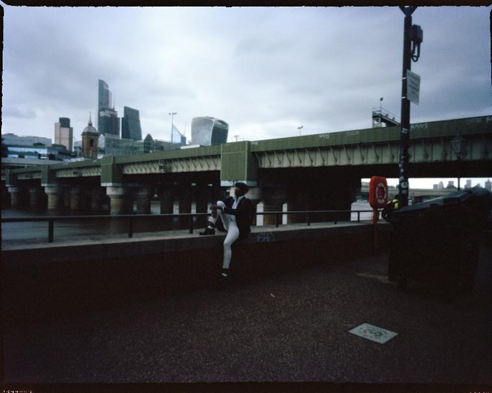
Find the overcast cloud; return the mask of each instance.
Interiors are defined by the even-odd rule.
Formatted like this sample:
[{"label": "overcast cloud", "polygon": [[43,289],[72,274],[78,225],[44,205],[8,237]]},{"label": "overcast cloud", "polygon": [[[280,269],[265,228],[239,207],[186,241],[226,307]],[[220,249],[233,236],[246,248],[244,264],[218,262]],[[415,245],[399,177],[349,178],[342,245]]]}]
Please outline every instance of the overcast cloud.
[{"label": "overcast cloud", "polygon": [[[150,133],[154,138],[169,140],[171,124],[169,112],[177,112],[174,124],[189,137],[192,117],[213,115],[230,123],[229,141],[236,135],[249,141],[298,135],[297,127],[303,126],[303,135],[366,128],[371,128],[371,108],[379,106],[379,98],[384,96],[383,107],[400,116],[403,26],[404,15],[397,7],[343,8],[65,8],[46,7],[38,8],[5,6],[2,133],[54,137],[54,123],[61,117],[70,117],[77,141],[92,111],[93,121],[97,116],[97,80],[104,79],[116,97],[116,109],[122,117],[124,105],[140,110],[143,135]],[[421,76],[420,105],[412,105],[412,123],[476,116],[491,115],[490,7],[419,7],[413,15],[413,23],[423,27],[424,35],[420,61],[412,64],[412,70]]]}]

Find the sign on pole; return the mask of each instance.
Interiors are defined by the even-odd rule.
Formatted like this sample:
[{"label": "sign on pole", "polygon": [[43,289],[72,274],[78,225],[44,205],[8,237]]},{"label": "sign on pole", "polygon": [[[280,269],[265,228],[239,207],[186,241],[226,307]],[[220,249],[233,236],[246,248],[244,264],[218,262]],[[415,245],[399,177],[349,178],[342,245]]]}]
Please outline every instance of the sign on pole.
[{"label": "sign on pole", "polygon": [[419,105],[420,78],[420,76],[416,74],[409,70],[407,70],[407,99],[415,104]]}]

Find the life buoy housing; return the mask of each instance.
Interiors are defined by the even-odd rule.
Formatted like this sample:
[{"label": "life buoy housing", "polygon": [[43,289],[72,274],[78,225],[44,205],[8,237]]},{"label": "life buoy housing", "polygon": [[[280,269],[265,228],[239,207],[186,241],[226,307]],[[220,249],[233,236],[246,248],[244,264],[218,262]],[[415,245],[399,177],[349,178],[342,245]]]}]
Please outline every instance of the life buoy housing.
[{"label": "life buoy housing", "polygon": [[369,202],[372,208],[382,208],[386,206],[388,199],[388,189],[386,177],[374,176],[370,178],[369,191]]}]

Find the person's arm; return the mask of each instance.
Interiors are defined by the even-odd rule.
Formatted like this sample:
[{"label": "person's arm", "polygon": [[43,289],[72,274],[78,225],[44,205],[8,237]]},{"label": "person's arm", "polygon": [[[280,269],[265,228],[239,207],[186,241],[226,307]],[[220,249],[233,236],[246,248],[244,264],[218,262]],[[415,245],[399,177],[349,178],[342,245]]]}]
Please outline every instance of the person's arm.
[{"label": "person's arm", "polygon": [[243,200],[242,200],[240,204],[238,209],[234,209],[226,207],[223,210],[224,213],[232,215],[238,217],[238,216],[247,218],[249,223],[251,220],[251,200],[247,199]]}]

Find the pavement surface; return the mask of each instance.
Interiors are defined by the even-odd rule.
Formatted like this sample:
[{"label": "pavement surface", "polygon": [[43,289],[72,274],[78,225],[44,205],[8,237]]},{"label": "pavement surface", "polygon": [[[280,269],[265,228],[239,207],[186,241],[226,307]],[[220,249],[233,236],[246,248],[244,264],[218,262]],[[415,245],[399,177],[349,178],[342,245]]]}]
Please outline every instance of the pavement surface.
[{"label": "pavement surface", "polygon": [[[153,299],[135,301],[109,309],[88,312],[4,328],[4,345],[5,383],[149,383],[182,382],[248,382],[257,381],[359,383],[492,384],[492,248],[484,246],[481,250],[479,268],[474,291],[454,304],[447,303],[438,288],[411,282],[407,292],[399,292],[395,285],[386,280],[387,257],[385,253],[366,257],[320,264],[299,269],[274,273],[254,279],[232,281],[223,291],[212,287],[166,295]],[[365,322],[399,334],[384,345],[350,334],[349,330]]]}]

